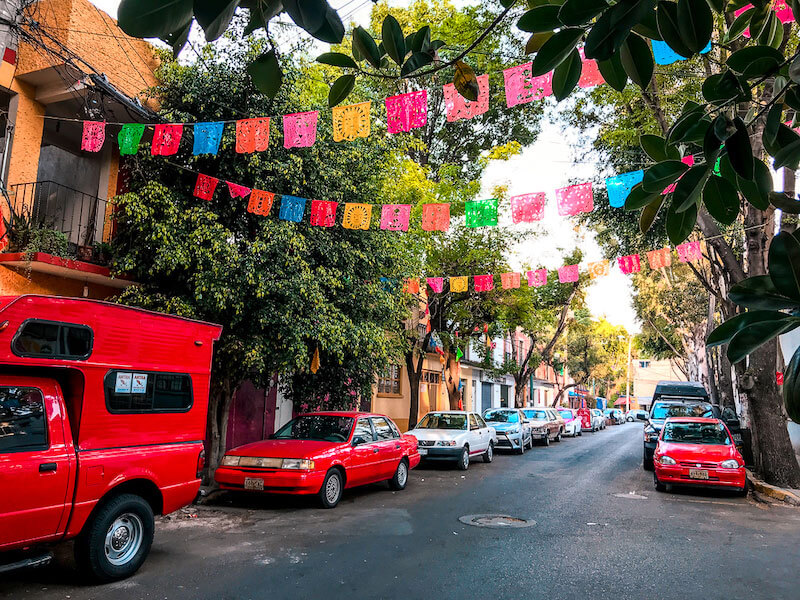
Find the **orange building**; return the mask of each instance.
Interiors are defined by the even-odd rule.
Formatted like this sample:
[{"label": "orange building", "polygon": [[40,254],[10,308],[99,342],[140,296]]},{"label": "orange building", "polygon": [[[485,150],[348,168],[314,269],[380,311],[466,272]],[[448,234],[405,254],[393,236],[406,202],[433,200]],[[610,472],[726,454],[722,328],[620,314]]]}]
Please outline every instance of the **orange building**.
[{"label": "orange building", "polygon": [[[0,0],[0,13],[9,21],[0,26],[0,109],[3,138],[0,142],[0,183],[8,192],[7,201],[2,203],[3,216],[8,224],[10,211],[14,216],[13,235],[0,242],[0,295],[37,293],[106,298],[132,282],[110,276],[105,245],[113,234],[114,198],[123,188],[117,144],[108,139],[100,152],[81,151],[82,120],[117,122],[153,121],[151,110],[156,104],[150,93],[156,82],[154,71],[159,63],[151,45],[123,34],[113,19],[86,0],[41,0],[31,3]],[[108,127],[107,138],[116,135],[116,128]]]}]

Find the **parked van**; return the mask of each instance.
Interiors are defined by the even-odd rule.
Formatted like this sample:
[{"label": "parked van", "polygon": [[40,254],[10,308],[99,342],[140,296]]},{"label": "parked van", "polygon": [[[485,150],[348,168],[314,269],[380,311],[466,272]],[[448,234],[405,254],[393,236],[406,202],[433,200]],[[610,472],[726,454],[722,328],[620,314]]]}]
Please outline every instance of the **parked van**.
[{"label": "parked van", "polygon": [[213,344],[221,336],[220,326],[99,301],[31,295],[0,298],[0,571],[47,562],[52,557],[47,548],[55,543],[74,538],[77,564],[93,579],[105,582],[130,576],[141,566],[150,551],[154,530],[154,514],[168,514],[192,502],[198,493],[204,460],[203,442],[205,435]]}]

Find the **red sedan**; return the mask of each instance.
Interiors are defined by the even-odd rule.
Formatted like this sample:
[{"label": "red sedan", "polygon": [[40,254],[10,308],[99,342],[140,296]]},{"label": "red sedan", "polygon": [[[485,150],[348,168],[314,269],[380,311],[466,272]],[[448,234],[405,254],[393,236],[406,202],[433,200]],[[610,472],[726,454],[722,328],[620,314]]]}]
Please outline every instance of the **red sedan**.
[{"label": "red sedan", "polygon": [[743,458],[735,446],[730,431],[720,419],[711,418],[680,417],[667,419],[660,434],[654,456],[654,482],[656,490],[665,491],[667,485],[684,485],[719,488],[730,488],[743,495],[747,492],[746,476]]},{"label": "red sedan", "polygon": [[386,480],[393,490],[403,490],[407,483],[409,469],[415,468],[420,462],[416,438],[410,435],[401,435],[395,424],[387,416],[357,412],[317,412],[298,416],[280,429],[270,439],[241,446],[226,453],[214,477],[222,489],[259,491],[288,494],[317,494],[323,508],[333,508],[338,504],[344,489]]}]

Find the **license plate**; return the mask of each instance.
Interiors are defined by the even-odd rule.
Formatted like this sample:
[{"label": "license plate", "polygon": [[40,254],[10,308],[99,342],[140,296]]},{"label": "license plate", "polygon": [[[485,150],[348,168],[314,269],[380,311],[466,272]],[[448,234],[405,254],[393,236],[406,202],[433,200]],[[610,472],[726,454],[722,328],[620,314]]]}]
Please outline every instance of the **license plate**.
[{"label": "license plate", "polygon": [[246,477],[244,480],[244,489],[247,490],[259,490],[259,491],[264,489],[264,480],[259,478],[252,478]]},{"label": "license plate", "polygon": [[689,477],[693,479],[698,479],[707,480],[709,476],[707,470],[695,469],[689,469]]},{"label": "license plate", "polygon": [[425,448],[418,448],[418,453],[422,456],[427,455],[428,450]]}]

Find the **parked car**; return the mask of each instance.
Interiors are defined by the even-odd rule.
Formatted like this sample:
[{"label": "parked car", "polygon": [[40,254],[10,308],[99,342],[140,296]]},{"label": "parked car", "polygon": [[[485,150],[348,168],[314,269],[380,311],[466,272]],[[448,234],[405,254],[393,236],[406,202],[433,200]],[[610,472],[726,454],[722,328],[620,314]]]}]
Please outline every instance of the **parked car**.
[{"label": "parked car", "polygon": [[511,449],[522,455],[526,448],[534,446],[531,432],[532,426],[520,409],[497,408],[495,409],[486,409],[482,415],[488,426],[494,428],[496,436],[496,447]]},{"label": "parked car", "polygon": [[147,558],[154,537],[154,514],[169,514],[192,502],[199,491],[204,460],[203,439],[205,434],[213,343],[220,338],[220,326],[99,301],[32,295],[0,298],[0,526],[0,571],[49,563],[52,544],[73,539],[77,566],[95,581],[114,581],[134,574]]},{"label": "parked car", "polygon": [[604,417],[609,424],[613,425],[617,425],[625,423],[625,418],[623,412],[619,409],[608,408],[604,412]]},{"label": "parked car", "polygon": [[556,417],[556,411],[553,409],[542,407],[522,409],[526,417],[531,422],[533,439],[540,440],[544,446],[550,445],[550,441],[560,441],[563,430],[563,426],[559,420],[560,416]]},{"label": "parked car", "polygon": [[568,435],[574,437],[582,435],[581,420],[575,409],[561,408],[557,411],[564,420],[565,424],[564,435]]},{"label": "parked car", "polygon": [[597,431],[602,430],[606,428],[606,419],[603,413],[600,409],[591,409],[592,417],[593,431]]},{"label": "parked car", "polygon": [[333,508],[340,502],[344,489],[387,480],[391,489],[401,490],[406,487],[409,470],[415,468],[420,462],[416,438],[411,435],[401,435],[393,421],[384,415],[347,411],[337,412],[317,412],[300,415],[282,427],[269,439],[240,446],[227,452],[214,476],[222,489],[288,494],[316,494],[323,508]]},{"label": "parked car", "polygon": [[647,411],[639,409],[630,409],[626,414],[626,422],[633,422],[637,420],[645,420],[647,416]]},{"label": "parked car", "polygon": [[747,485],[744,459],[735,446],[732,435],[727,427],[721,420],[714,418],[678,418],[667,418],[662,428],[654,454],[654,484],[657,491],[666,491],[669,485],[693,486],[717,488],[723,487],[731,489],[742,496],[747,494]]},{"label": "parked car", "polygon": [[425,460],[454,460],[460,470],[468,469],[471,457],[481,456],[486,463],[492,463],[494,448],[497,442],[497,437],[493,427],[488,426],[480,414],[466,411],[439,411],[427,413],[409,433],[418,440],[419,455]]}]

